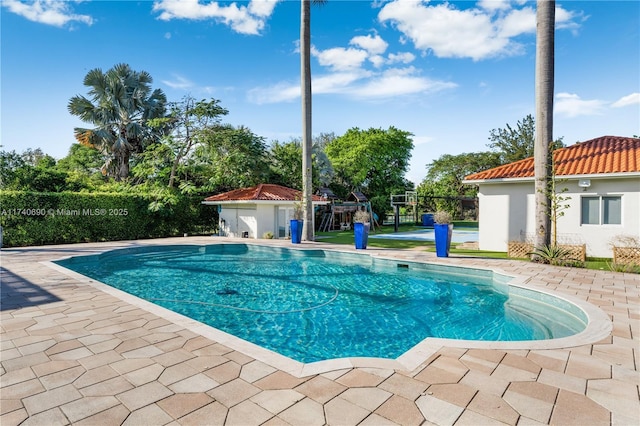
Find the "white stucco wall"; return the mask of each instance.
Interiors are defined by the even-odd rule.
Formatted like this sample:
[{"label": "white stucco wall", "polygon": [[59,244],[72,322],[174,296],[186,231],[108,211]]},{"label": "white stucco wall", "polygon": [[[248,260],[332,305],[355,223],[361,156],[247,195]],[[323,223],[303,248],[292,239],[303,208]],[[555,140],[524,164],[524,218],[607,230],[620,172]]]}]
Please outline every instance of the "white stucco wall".
[{"label": "white stucco wall", "polygon": [[[566,187],[567,191],[559,195],[570,198],[560,204],[569,206],[557,220],[558,244],[586,244],[588,257],[612,257],[611,242],[619,235],[633,236],[640,239],[640,180],[636,177],[589,177],[591,183],[590,187],[585,189],[578,186],[578,177],[559,181],[557,185],[557,193]],[[479,245],[481,250],[507,251],[509,241],[520,240],[527,237],[532,238],[535,232],[534,182],[510,182],[499,183],[481,183],[479,193]],[[581,225],[581,200],[583,196],[606,196],[609,195],[622,196],[622,223],[618,225]]]},{"label": "white stucco wall", "polygon": [[243,232],[249,232],[249,238],[256,238],[257,232],[257,222],[256,217],[258,209],[256,205],[223,205],[220,214],[220,228],[223,236],[234,237],[238,238],[243,236]]}]

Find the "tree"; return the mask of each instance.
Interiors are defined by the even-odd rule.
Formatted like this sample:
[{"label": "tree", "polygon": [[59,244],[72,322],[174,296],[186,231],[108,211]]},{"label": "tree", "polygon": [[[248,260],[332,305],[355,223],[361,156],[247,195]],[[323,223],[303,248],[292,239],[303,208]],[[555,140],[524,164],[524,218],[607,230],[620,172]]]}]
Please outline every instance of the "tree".
[{"label": "tree", "polygon": [[[313,214],[312,193],[312,102],[311,69],[310,61],[311,55],[310,13],[311,7],[311,0],[301,0],[300,45],[301,71],[302,141],[302,168],[304,223],[303,228],[303,240],[314,240]],[[313,0],[313,4],[324,4],[327,0]]]},{"label": "tree", "polygon": [[94,129],[78,128],[74,129],[76,139],[82,144],[94,147],[102,152],[106,158],[104,169],[109,176],[113,176],[118,180],[125,180],[129,174],[129,163],[131,156],[142,152],[146,145],[158,140],[160,136],[159,132],[148,125],[148,120],[164,116],[167,96],[159,89],[151,90],[152,77],[145,71],[135,72],[128,64],[118,64],[105,72],[98,68],[89,71],[85,77],[84,84],[89,90],[90,99],[80,95],[71,98],[68,105],[69,112],[84,121],[95,125]]},{"label": "tree", "polygon": [[550,213],[551,203],[549,197],[550,179],[552,179],[551,168],[552,155],[549,146],[553,138],[553,103],[554,81],[554,41],[555,19],[555,0],[537,0],[536,57],[535,80],[536,118],[536,131],[534,153],[535,194],[535,247],[541,247],[550,245]]},{"label": "tree", "polygon": [[176,179],[176,175],[178,167],[181,163],[189,154],[194,146],[200,142],[202,132],[220,123],[220,116],[228,114],[228,110],[219,105],[220,101],[215,99],[196,101],[192,96],[185,96],[180,102],[170,103],[170,115],[165,119],[158,120],[159,125],[166,121],[171,128],[171,132],[165,139],[165,143],[170,147],[174,157],[169,176],[168,187],[172,188]]},{"label": "tree", "polygon": [[242,187],[252,186],[266,181],[269,171],[266,146],[263,138],[256,135],[244,126],[236,127],[229,125],[222,125],[204,130],[201,136],[201,143],[196,149],[195,154],[200,164],[201,173],[206,179],[205,188],[210,191],[226,191]]},{"label": "tree", "polygon": [[413,144],[411,133],[391,127],[386,130],[371,128],[367,130],[356,128],[349,129],[346,133],[327,144],[326,152],[334,168],[337,181],[349,191],[354,190],[360,190],[366,193],[370,198],[376,196],[388,196],[397,191],[405,192],[408,182],[403,178],[408,170]]},{"label": "tree", "polygon": [[[535,134],[535,121],[533,116],[529,114],[520,121],[518,121],[515,129],[508,124],[505,129],[500,128],[491,130],[489,138],[491,142],[488,146],[500,154],[500,164],[506,164],[534,156]],[[551,143],[551,149],[554,150],[564,146],[561,138]]]},{"label": "tree", "polygon": [[[429,197],[451,197],[451,201],[456,197],[477,197],[477,186],[467,185],[462,183],[465,176],[501,165],[499,152],[478,152],[455,155],[445,154],[427,165],[427,175],[417,189],[418,195],[424,200]],[[448,202],[443,198],[429,206],[423,205],[428,210],[445,210],[456,214],[459,207],[458,201]]]}]

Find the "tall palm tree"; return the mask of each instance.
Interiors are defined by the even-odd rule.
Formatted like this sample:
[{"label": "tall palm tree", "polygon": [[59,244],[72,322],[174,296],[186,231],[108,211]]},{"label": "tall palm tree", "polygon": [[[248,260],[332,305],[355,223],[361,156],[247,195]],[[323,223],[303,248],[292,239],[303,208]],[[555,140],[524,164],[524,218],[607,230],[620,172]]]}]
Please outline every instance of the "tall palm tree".
[{"label": "tall palm tree", "polygon": [[300,50],[301,64],[301,94],[302,116],[302,167],[304,224],[303,227],[303,240],[312,241],[314,238],[312,192],[312,112],[311,68],[310,64],[311,54],[310,16],[311,2],[315,4],[324,4],[327,0],[301,0]]},{"label": "tall palm tree", "polygon": [[537,0],[536,60],[535,81],[536,117],[535,123],[536,127],[534,150],[535,196],[535,246],[539,248],[550,243],[550,227],[551,205],[549,192],[550,188],[550,180],[554,178],[551,173],[552,155],[549,148],[553,138],[553,106],[554,84],[554,41],[555,19],[555,0]]},{"label": "tall palm tree", "polygon": [[159,137],[158,130],[147,125],[149,119],[161,117],[165,114],[166,96],[160,89],[151,90],[152,77],[146,71],[136,72],[128,64],[117,64],[106,72],[98,68],[89,71],[84,80],[84,85],[90,88],[88,92],[90,99],[80,95],[71,98],[68,105],[69,112],[84,121],[96,125],[94,129],[74,128],[75,138],[81,143],[99,149],[107,158],[102,170],[119,180],[125,180],[129,174],[129,161],[132,155],[142,152],[145,146]]}]

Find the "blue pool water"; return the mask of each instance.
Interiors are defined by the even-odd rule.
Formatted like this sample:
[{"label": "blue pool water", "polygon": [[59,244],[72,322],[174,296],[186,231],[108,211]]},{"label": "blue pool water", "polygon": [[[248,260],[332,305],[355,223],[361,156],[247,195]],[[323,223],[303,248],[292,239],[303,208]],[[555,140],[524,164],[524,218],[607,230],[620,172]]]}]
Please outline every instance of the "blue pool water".
[{"label": "blue pool water", "polygon": [[396,358],[427,337],[495,341],[534,340],[564,337],[578,333],[586,327],[586,315],[574,305],[548,295],[506,285],[507,278],[488,271],[376,259],[366,255],[314,250],[299,250],[238,244],[218,244],[205,246],[184,246],[152,247],[116,250],[98,255],[69,258],[56,263],[94,279],[302,362],[309,362],[342,357],[371,357]]},{"label": "blue pool water", "polygon": [[[427,241],[435,242],[435,234],[434,229],[424,229],[420,230],[385,234],[370,234],[369,238],[389,239],[398,240]],[[479,238],[479,233],[477,229],[462,229],[454,227],[452,234],[452,242],[455,243],[474,242],[478,242]]]}]

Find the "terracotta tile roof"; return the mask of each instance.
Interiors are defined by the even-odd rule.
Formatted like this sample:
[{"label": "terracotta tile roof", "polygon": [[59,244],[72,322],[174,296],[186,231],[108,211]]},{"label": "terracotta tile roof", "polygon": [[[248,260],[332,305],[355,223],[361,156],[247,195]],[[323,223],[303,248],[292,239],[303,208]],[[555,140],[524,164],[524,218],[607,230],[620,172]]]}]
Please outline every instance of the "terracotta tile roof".
[{"label": "terracotta tile roof", "polygon": [[[208,197],[204,200],[208,202],[237,201],[293,201],[301,199],[302,195],[301,191],[278,185],[272,184],[262,184],[252,187],[238,189]],[[312,201],[327,201],[322,197],[314,195]]]},{"label": "terracotta tile roof", "polygon": [[[587,175],[633,172],[640,173],[640,139],[636,138],[611,136],[605,136],[583,142],[559,149],[554,152],[555,172],[556,176]],[[534,158],[530,157],[519,161],[483,171],[465,177],[465,181],[513,178],[534,178]]]}]

